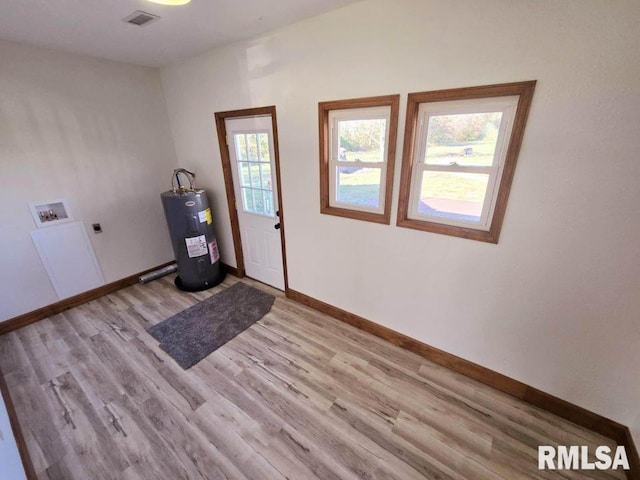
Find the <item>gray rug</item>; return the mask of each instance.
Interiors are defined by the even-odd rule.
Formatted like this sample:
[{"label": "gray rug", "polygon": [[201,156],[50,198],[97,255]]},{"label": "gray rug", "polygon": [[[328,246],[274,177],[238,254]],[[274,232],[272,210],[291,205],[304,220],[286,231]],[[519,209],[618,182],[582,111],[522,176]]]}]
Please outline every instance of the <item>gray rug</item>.
[{"label": "gray rug", "polygon": [[160,342],[160,347],[165,351],[184,369],[188,369],[256,322],[269,312],[276,297],[243,283],[239,282],[219,293],[151,327],[147,331]]}]

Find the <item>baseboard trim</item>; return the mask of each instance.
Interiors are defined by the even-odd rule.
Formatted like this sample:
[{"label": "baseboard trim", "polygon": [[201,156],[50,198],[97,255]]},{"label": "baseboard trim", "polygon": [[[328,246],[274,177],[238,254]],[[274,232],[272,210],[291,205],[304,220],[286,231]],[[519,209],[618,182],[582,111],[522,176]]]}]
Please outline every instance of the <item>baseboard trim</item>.
[{"label": "baseboard trim", "polygon": [[0,393],[2,396],[8,416],[11,427],[27,480],[37,480],[37,478],[22,430],[18,420],[14,405],[12,400],[1,367],[0,370]]},{"label": "baseboard trim", "polygon": [[238,277],[238,272],[237,268],[224,263],[221,263],[222,266],[226,272],[234,276]]},{"label": "baseboard trim", "polygon": [[138,282],[139,276],[167,266],[175,262],[171,261],[156,267],[137,273],[116,281],[46,306],[30,312],[9,319],[0,323],[0,335],[8,333],[17,329],[65,311],[88,302],[102,297]]},{"label": "baseboard trim", "polygon": [[625,446],[631,469],[626,472],[628,480],[640,480],[640,460],[628,427],[516,380],[482,366],[436,348],[347,311],[321,301],[297,291],[290,289],[285,293],[288,298],[376,336],[436,363],[517,398],[562,418],[614,440],[620,445]]},{"label": "baseboard trim", "polygon": [[624,439],[624,432],[626,426],[576,405],[547,393],[532,387],[528,387],[524,395],[521,399],[535,406],[552,413],[558,416],[602,435],[615,440],[621,444]]}]

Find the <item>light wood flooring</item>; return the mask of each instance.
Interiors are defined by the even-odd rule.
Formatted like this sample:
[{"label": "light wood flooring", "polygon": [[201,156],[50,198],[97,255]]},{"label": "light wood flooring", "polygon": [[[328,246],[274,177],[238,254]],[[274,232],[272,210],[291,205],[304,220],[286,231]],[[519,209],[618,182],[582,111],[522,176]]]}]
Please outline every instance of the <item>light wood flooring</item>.
[{"label": "light wood flooring", "polygon": [[110,479],[249,479],[398,479],[552,479],[625,478],[622,472],[554,472],[537,470],[537,446],[553,444],[594,446],[614,442],[492,389],[285,298],[281,293],[247,279],[242,280],[278,296],[269,315],[189,370],[183,371],[144,329],[237,282],[234,276],[208,292],[192,294],[176,291],[169,276],[146,285],[136,285],[0,337],[0,360],[39,479]]}]

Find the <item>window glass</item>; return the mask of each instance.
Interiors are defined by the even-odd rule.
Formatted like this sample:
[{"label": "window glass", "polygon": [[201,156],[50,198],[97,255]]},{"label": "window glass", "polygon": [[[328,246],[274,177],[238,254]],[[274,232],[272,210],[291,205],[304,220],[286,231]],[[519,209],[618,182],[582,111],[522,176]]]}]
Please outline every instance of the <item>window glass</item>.
[{"label": "window glass", "polygon": [[446,218],[457,221],[472,222],[476,223],[480,222],[481,216],[486,194],[489,178],[489,174],[465,173],[434,171],[423,171],[422,177],[418,208],[418,214]]},{"label": "window glass", "polygon": [[435,115],[429,117],[427,142],[424,163],[435,165],[448,165],[455,163],[462,165],[472,165],[489,166],[493,164],[502,116],[502,112],[462,114],[448,115]]},{"label": "window glass", "polygon": [[271,164],[267,163],[262,163],[261,168],[262,188],[268,190],[272,190]]},{"label": "window glass", "polygon": [[257,134],[254,133],[250,134],[245,134],[246,140],[248,156],[248,160],[256,162],[259,161],[258,147],[257,138]]},{"label": "window glass", "polygon": [[271,165],[269,161],[270,157],[269,150],[269,139],[267,133],[239,133],[234,135],[238,160],[238,170],[242,192],[242,207],[245,212],[275,217]]},{"label": "window glass", "polygon": [[375,162],[379,163],[384,162],[386,127],[386,119],[367,119],[365,120],[344,120],[338,121],[338,129],[339,133],[338,144],[338,161],[343,162]]},{"label": "window glass", "polygon": [[262,190],[252,189],[253,199],[254,205],[254,209],[252,213],[263,214],[265,213],[264,208],[265,203],[264,201],[263,194]]},{"label": "window glass", "polygon": [[240,181],[242,186],[251,186],[249,167],[250,164],[243,162],[238,162]]},{"label": "window glass", "polygon": [[259,133],[258,136],[259,155],[262,162],[269,162],[270,160],[269,148],[268,133]]},{"label": "window glass", "polygon": [[254,212],[255,208],[254,207],[253,194],[253,190],[249,188],[242,188],[243,206],[244,211],[250,212]]},{"label": "window glass", "polygon": [[381,172],[381,168],[373,168],[351,167],[339,166],[337,174],[337,203],[374,208],[379,208],[380,204],[380,194]]},{"label": "window glass", "polygon": [[238,161],[245,161],[248,159],[247,157],[246,136],[243,134],[235,134],[236,147],[236,151],[238,156]]},{"label": "window glass", "polygon": [[249,166],[250,172],[251,186],[254,188],[261,188],[261,186],[260,165],[257,163],[250,163]]},{"label": "window glass", "polygon": [[270,191],[263,190],[264,206],[264,212],[266,215],[273,216],[275,215],[273,205],[274,207],[273,198],[273,193],[274,192]]},{"label": "window glass", "polygon": [[506,131],[501,124],[507,115],[513,115],[517,97],[494,99],[472,99],[463,101],[428,103],[420,104],[418,118],[427,119],[420,122],[420,129],[415,138],[415,152],[424,152],[423,157],[415,164],[411,187],[411,203],[409,207],[409,218],[417,220],[489,230],[492,206],[495,199],[495,184],[500,180],[502,159],[506,153],[503,147]]}]

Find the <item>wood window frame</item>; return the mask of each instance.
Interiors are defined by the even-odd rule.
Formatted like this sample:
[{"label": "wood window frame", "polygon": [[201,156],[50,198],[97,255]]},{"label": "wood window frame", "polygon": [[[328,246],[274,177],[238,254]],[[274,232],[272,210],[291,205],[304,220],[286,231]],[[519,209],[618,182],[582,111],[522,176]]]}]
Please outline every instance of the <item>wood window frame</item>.
[{"label": "wood window frame", "polygon": [[[320,213],[390,225],[392,193],[397,137],[398,118],[400,94],[322,102],[318,103],[319,123],[320,178]],[[377,213],[349,208],[342,208],[330,205],[330,169],[331,141],[329,115],[331,111],[341,110],[369,108],[372,107],[390,107],[389,130],[387,146],[385,179],[380,188],[384,188],[384,209],[382,213]]]},{"label": "wood window frame", "polygon": [[[535,87],[536,81],[521,82],[413,93],[408,94],[398,208],[397,226],[491,243],[498,243],[518,156]],[[494,207],[489,229],[483,230],[471,227],[457,226],[409,218],[411,186],[415,168],[416,137],[419,133],[419,105],[426,103],[462,100],[483,99],[509,96],[519,96],[518,101],[500,179]]]}]

